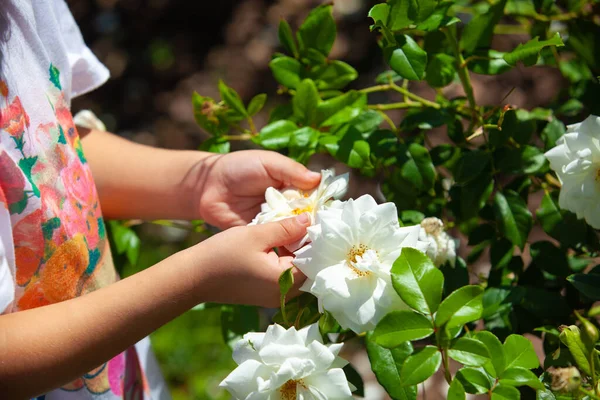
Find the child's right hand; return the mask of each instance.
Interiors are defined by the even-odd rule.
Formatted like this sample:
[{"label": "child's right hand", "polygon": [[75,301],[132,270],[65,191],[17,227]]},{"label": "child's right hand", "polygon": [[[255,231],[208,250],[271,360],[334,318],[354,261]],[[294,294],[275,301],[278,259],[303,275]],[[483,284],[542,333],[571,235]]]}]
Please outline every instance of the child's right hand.
[{"label": "child's right hand", "polygon": [[[292,267],[293,255],[279,255],[272,249],[293,243],[303,237],[310,222],[307,213],[297,217],[271,223],[254,226],[233,227],[214,236],[185,251],[195,265],[199,266],[197,271],[200,276],[198,287],[200,302],[256,305],[268,307],[278,307],[280,295],[278,281],[282,272]],[[299,294],[299,288],[306,278],[298,269],[293,269],[294,286],[287,295],[291,298]]]}]

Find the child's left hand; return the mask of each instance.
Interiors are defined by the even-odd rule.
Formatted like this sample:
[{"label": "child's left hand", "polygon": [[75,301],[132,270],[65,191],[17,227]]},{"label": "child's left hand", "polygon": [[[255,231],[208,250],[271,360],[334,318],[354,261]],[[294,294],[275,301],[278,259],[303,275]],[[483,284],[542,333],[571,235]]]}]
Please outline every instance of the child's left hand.
[{"label": "child's left hand", "polygon": [[309,170],[304,166],[276,152],[252,150],[233,153],[207,158],[200,174],[206,176],[198,178],[197,200],[200,216],[209,224],[225,229],[233,226],[246,225],[253,219],[260,210],[260,206],[264,201],[265,190],[269,187],[281,188],[287,186],[294,186],[304,190],[308,190],[316,187],[320,180],[320,174]]}]

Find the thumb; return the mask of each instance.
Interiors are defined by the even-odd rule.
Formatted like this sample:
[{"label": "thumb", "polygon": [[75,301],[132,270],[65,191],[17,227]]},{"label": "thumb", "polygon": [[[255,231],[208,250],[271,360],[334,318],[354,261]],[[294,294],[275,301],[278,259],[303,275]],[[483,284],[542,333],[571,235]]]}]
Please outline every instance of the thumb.
[{"label": "thumb", "polygon": [[256,226],[256,229],[262,242],[269,248],[284,246],[295,242],[302,238],[306,233],[306,229],[311,223],[311,219],[308,213],[303,213],[295,218],[289,218],[279,221]]}]

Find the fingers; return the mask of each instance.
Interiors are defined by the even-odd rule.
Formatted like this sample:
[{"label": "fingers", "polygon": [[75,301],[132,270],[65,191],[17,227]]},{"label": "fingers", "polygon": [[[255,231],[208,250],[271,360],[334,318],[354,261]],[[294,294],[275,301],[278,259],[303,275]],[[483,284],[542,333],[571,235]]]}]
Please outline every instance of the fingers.
[{"label": "fingers", "polygon": [[305,166],[282,155],[275,153],[265,158],[263,164],[271,177],[285,186],[294,186],[303,190],[308,190],[317,186],[320,180],[321,175],[316,172],[308,170]]},{"label": "fingers", "polygon": [[264,244],[266,249],[277,247],[281,247],[295,242],[302,238],[306,233],[306,229],[310,224],[310,217],[306,212],[296,217],[284,219],[284,220],[256,226],[254,229],[258,234],[259,238]]}]

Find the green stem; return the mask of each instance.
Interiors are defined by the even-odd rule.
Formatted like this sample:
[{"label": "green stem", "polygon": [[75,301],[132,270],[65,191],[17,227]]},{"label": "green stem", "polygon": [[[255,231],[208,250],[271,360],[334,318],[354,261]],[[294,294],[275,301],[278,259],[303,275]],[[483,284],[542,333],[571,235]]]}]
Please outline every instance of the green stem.
[{"label": "green stem", "polygon": [[249,140],[254,136],[250,133],[243,133],[245,134],[235,135],[223,135],[222,138],[226,140],[233,141],[238,141]]},{"label": "green stem", "polygon": [[[440,105],[415,94],[411,93],[411,92],[404,88],[399,86],[392,82],[387,84],[378,85],[366,88],[360,90],[361,93],[371,93],[383,91],[393,90],[402,94],[408,98],[413,100],[423,105],[437,109],[441,109]],[[421,105],[411,106],[402,107],[402,108],[419,107]],[[398,104],[412,104],[408,102],[403,102],[401,103],[395,103]]]},{"label": "green stem", "polygon": [[595,369],[595,351],[592,347],[592,352],[591,350],[588,362],[589,361],[591,369],[592,387],[593,392],[597,395],[600,395],[600,393],[598,392],[596,372]]},{"label": "green stem", "polygon": [[464,59],[460,50],[458,42],[450,30],[446,28],[443,30],[448,40],[451,44],[457,60],[458,72],[460,79],[464,89],[471,109],[476,109],[476,104],[474,96],[473,88],[471,82],[469,73]]},{"label": "green stem", "polygon": [[448,384],[451,384],[452,380],[452,378],[449,367],[449,358],[446,350],[445,349],[440,351],[442,351],[442,357],[443,361],[445,378]]},{"label": "green stem", "polygon": [[248,124],[250,128],[252,135],[256,135],[257,133],[255,125],[253,120],[252,117],[249,116],[247,119]]},{"label": "green stem", "polygon": [[588,396],[592,399],[596,400],[600,400],[600,396],[591,391],[589,391],[585,389],[580,387],[579,390],[582,393]]},{"label": "green stem", "polygon": [[286,306],[285,301],[286,297],[285,295],[281,295],[280,298],[280,306],[282,317],[283,320],[286,326],[290,327],[290,324],[286,313],[285,306]]},{"label": "green stem", "polygon": [[373,109],[379,111],[397,109],[420,108],[424,105],[417,103],[413,103],[399,102],[397,103],[396,103],[368,105],[368,108]]},{"label": "green stem", "polygon": [[381,110],[377,110],[378,112],[387,123],[394,132],[397,132],[397,128],[393,121],[392,120],[385,112]]}]

